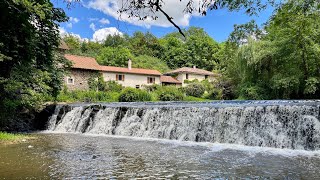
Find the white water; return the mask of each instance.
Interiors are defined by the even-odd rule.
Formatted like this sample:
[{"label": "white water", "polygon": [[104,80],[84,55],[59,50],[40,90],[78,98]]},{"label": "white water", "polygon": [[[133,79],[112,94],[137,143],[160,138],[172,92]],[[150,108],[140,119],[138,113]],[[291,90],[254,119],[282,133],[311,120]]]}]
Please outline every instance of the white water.
[{"label": "white water", "polygon": [[116,104],[118,105],[95,105],[57,106],[55,113],[51,118],[47,129],[56,132],[66,132],[111,135],[136,137],[168,139],[188,141],[235,144],[234,147],[238,145],[255,146],[307,150],[320,150],[320,139],[319,102],[309,103],[289,103],[276,103],[264,105],[260,103],[235,105],[231,103],[226,103],[222,105],[200,104],[185,104],[181,103],[168,106],[156,104],[140,105]]}]

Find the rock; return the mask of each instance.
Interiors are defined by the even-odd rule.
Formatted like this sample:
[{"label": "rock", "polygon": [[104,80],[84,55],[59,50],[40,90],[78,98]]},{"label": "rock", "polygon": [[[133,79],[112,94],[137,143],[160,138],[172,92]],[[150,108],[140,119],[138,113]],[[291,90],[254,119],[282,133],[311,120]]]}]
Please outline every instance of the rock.
[{"label": "rock", "polygon": [[29,145],[28,148],[33,148],[33,146],[31,145]]}]

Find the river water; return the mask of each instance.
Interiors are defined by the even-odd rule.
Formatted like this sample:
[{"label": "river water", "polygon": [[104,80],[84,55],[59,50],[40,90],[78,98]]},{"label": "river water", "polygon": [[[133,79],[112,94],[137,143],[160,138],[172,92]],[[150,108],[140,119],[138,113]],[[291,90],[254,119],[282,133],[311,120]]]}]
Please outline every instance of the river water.
[{"label": "river water", "polygon": [[133,179],[229,179],[320,179],[320,151],[313,151],[282,149],[263,147],[252,147],[239,145],[208,143],[186,142],[174,140],[161,140],[153,139],[85,134],[49,133],[40,133],[35,135],[38,139],[9,145],[0,145],[0,179]]}]

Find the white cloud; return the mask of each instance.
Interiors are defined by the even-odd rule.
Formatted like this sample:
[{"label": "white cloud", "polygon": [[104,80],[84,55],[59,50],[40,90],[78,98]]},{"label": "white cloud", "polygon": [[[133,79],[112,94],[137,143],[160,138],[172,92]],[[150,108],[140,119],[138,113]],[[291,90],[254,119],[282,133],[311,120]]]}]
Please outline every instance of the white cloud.
[{"label": "white cloud", "polygon": [[89,22],[96,21],[100,20],[98,19],[100,18],[88,18]]},{"label": "white cloud", "polygon": [[103,18],[98,21],[102,24],[110,24],[110,21],[107,19]]},{"label": "white cloud", "polygon": [[70,17],[69,20],[69,22],[74,23],[78,23],[80,20],[79,19],[74,17]]},{"label": "white cloud", "polygon": [[[173,26],[160,11],[155,14],[159,17],[156,21],[151,18],[147,18],[146,20],[142,21],[141,21],[137,18],[130,18],[129,19],[128,14],[122,14],[120,18],[120,16],[117,11],[119,10],[122,5],[123,0],[90,0],[86,6],[86,7],[101,11],[106,14],[111,16],[122,21],[125,21],[132,24],[142,26],[148,27],[155,26],[165,27],[169,27]],[[189,22],[192,16],[197,16],[200,14],[186,14],[183,12],[185,8],[188,1],[186,0],[179,1],[177,0],[164,0],[164,4],[162,7],[165,12],[167,12],[167,14],[173,18],[173,20],[177,25],[182,26],[189,26]],[[198,6],[200,0],[194,0],[194,4]],[[140,15],[144,16],[144,14]]]},{"label": "white cloud", "polygon": [[71,23],[67,23],[67,25],[65,25],[69,28],[72,28],[73,24]]},{"label": "white cloud", "polygon": [[60,36],[63,36],[67,34],[66,30],[62,27],[59,27],[59,30],[58,28]]},{"label": "white cloud", "polygon": [[118,28],[112,27],[108,27],[110,28],[106,28],[100,29],[94,32],[93,37],[93,41],[101,42],[106,39],[109,35],[122,35],[124,34],[117,29]]},{"label": "white cloud", "polygon": [[95,28],[95,24],[93,23],[92,22],[89,26],[93,31],[97,30]]}]

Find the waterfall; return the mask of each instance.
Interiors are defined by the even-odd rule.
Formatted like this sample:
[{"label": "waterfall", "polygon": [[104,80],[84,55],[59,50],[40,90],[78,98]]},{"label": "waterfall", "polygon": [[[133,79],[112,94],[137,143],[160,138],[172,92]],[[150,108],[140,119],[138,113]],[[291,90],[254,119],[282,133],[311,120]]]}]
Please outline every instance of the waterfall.
[{"label": "waterfall", "polygon": [[313,150],[320,150],[320,113],[319,109],[320,105],[320,101],[250,101],[240,102],[232,101],[230,102],[208,103],[122,103],[100,104],[83,104],[61,105],[57,106],[55,112],[48,122],[48,130],[59,132],[70,132],[115,135],[154,138],[172,139],[185,141],[208,142],[226,143],[253,146]]}]

